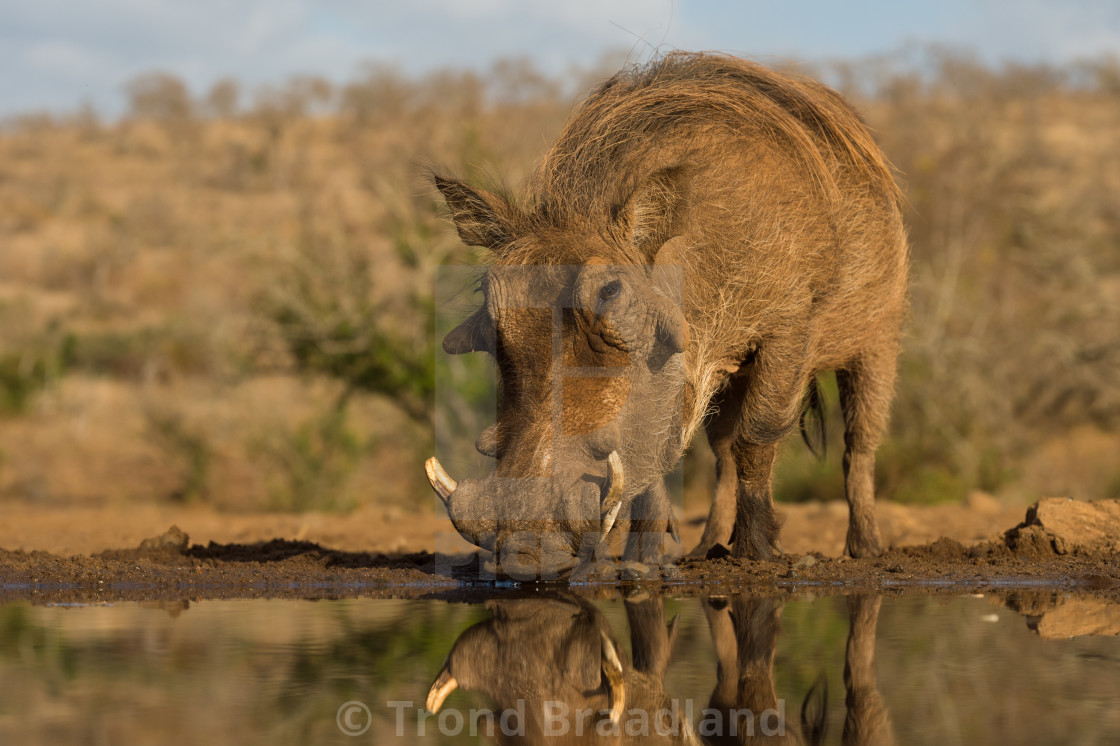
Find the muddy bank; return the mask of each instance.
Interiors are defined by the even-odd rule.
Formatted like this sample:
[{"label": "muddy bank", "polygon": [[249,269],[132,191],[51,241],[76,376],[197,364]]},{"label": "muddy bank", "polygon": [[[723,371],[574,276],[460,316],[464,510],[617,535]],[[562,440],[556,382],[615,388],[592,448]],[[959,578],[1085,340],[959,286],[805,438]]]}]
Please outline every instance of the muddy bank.
[{"label": "muddy bank", "polygon": [[[1120,599],[1120,505],[1116,501],[1091,503],[1049,498],[1030,507],[1022,521],[987,540],[968,543],[946,537],[920,544],[894,546],[880,558],[865,560],[844,559],[819,552],[789,553],[777,562],[753,562],[717,555],[702,561],[682,561],[663,573],[651,568],[622,568],[618,576],[593,579],[579,587],[591,594],[610,594],[622,589],[662,590],[677,595],[884,592],[958,593],[1040,589]],[[181,530],[174,528],[131,547],[68,557],[42,551],[0,550],[0,602],[22,599],[44,602],[108,602],[122,600],[253,597],[466,596],[494,591],[495,585],[477,579],[477,563],[467,557],[428,552],[367,552],[342,550],[315,542],[280,539],[255,542],[195,543]]]}]

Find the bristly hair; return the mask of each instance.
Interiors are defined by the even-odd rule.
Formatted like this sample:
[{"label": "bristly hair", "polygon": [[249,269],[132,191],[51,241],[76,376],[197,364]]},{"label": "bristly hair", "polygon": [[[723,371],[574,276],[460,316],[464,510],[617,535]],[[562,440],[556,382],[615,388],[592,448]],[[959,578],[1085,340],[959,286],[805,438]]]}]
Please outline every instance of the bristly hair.
[{"label": "bristly hair", "polygon": [[857,113],[831,88],[807,78],[769,69],[754,63],[721,54],[674,52],[647,63],[626,68],[601,85],[581,104],[531,179],[528,196],[538,217],[577,220],[595,215],[619,196],[610,187],[631,188],[649,166],[651,142],[673,137],[715,135],[743,138],[754,135],[798,162],[826,195],[836,192],[835,169],[855,169],[893,201],[902,200],[891,167]]},{"label": "bristly hair", "polygon": [[[728,364],[738,365],[765,336],[793,334],[790,320],[813,319],[813,327],[796,333],[847,339],[849,320],[837,316],[843,297],[874,303],[868,318],[883,319],[879,342],[897,353],[897,310],[905,305],[906,239],[899,208],[903,200],[890,165],[857,113],[834,91],[817,82],[725,55],[675,52],[642,65],[629,66],[601,85],[578,107],[526,183],[517,204],[483,195],[499,219],[499,235],[481,232],[469,219],[456,224],[478,242],[497,244],[490,257],[494,263],[516,265],[581,265],[593,256],[613,264],[680,266],[686,289],[682,300],[691,340],[680,361],[685,376],[683,443],[689,443],[712,410],[715,395],[727,382]],[[824,448],[824,426],[818,391],[802,401],[772,389],[761,417],[749,412],[745,426],[760,443],[781,436],[798,424],[814,453]],[[799,361],[791,345],[787,363],[813,370],[834,362],[813,359],[817,345],[808,345],[809,361]],[[667,257],[659,254],[674,239],[679,239]]]}]

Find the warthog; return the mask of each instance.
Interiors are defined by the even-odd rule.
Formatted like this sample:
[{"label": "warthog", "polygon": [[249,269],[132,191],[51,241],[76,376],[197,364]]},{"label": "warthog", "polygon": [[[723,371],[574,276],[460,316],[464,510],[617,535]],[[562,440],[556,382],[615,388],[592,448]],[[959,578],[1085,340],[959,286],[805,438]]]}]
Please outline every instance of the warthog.
[{"label": "warthog", "polygon": [[634,662],[630,663],[616,642],[609,623],[594,604],[573,594],[490,600],[486,605],[493,617],[468,629],[458,638],[428,694],[425,707],[436,714],[449,694],[458,688],[486,693],[495,703],[494,715],[477,729],[501,742],[566,743],[602,742],[700,744],[684,711],[665,693],[663,681],[677,627],[676,621],[666,628],[661,598],[625,602]]},{"label": "warthog", "polygon": [[772,508],[771,483],[778,442],[796,427],[815,398],[817,374],[835,369],[845,425],[844,474],[850,513],[845,553],[862,558],[880,553],[880,538],[873,510],[874,455],[888,417],[905,303],[908,252],[895,181],[888,163],[857,115],[834,90],[725,55],[674,53],[642,66],[625,69],[597,88],[572,116],[516,201],[437,174],[435,178],[463,242],[489,249],[492,262],[480,279],[485,303],[442,341],[446,353],[484,351],[494,356],[499,380],[498,421],[479,436],[477,450],[498,460],[490,477],[456,483],[433,457],[425,467],[458,532],[518,573],[569,566],[595,555],[614,526],[628,530],[626,558],[648,560],[675,525],[663,479],[702,426],[716,455],[717,487],[706,529],[693,555],[703,556],[718,543],[732,544],[734,555],[764,560],[777,553],[778,525]]},{"label": "warthog", "polygon": [[[796,720],[777,695],[774,666],[781,626],[782,600],[771,598],[708,599],[703,602],[716,658],[716,683],[707,705],[667,694],[664,682],[679,626],[677,618],[665,626],[663,598],[644,596],[625,600],[632,664],[616,641],[608,621],[594,604],[571,593],[490,600],[486,605],[493,616],[463,632],[450,651],[426,698],[426,709],[436,714],[455,688],[485,693],[496,705],[489,713],[481,713],[475,730],[502,743],[516,741],[557,743],[582,742],[747,744],[752,743],[820,744],[826,740],[827,679],[822,679],[806,693]],[[856,746],[888,746],[895,743],[890,720],[877,686],[875,651],[880,597],[854,595],[848,598],[849,631],[844,663],[845,715],[841,743]]]}]

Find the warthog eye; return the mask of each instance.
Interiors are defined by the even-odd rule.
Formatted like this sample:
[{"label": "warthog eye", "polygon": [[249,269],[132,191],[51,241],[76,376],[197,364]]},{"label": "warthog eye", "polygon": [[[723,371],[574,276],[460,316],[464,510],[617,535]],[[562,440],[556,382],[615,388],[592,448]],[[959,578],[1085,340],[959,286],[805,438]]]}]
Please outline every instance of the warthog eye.
[{"label": "warthog eye", "polygon": [[599,292],[599,298],[601,302],[607,302],[609,301],[618,295],[621,289],[621,284],[619,280],[614,280],[601,288]]}]

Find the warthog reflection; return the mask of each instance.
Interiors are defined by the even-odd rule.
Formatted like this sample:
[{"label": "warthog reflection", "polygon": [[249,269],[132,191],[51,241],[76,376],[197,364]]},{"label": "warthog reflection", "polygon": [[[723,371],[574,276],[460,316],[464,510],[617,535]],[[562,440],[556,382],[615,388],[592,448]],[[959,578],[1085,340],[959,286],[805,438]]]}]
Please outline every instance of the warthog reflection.
[{"label": "warthog reflection", "polygon": [[438,711],[447,695],[457,687],[485,693],[496,703],[495,712],[508,715],[505,728],[478,727],[479,732],[494,736],[499,743],[525,739],[553,744],[622,740],[635,742],[698,743],[687,720],[664,691],[663,681],[677,624],[666,627],[661,599],[632,600],[625,603],[631,636],[632,662],[626,658],[603,614],[591,603],[571,593],[553,596],[491,600],[486,605],[493,617],[466,630],[454,645],[426,700],[429,711]]},{"label": "warthog reflection", "polygon": [[[712,693],[709,708],[719,711],[720,717],[712,719],[714,723],[730,723],[748,713],[759,713],[781,708],[776,691],[773,669],[783,604],[780,600],[737,597],[729,603],[715,598],[704,604],[717,659],[717,683]],[[846,714],[841,743],[863,746],[894,744],[889,719],[877,688],[875,661],[876,628],[881,598],[856,595],[848,597],[849,629],[845,658],[844,681],[846,693]],[[707,727],[702,720],[697,728],[705,741],[712,744],[763,743],[817,744],[824,741],[826,694],[822,680],[811,689],[802,705],[799,730],[789,727],[776,736],[744,734],[743,723],[734,735],[727,726],[722,733]]]},{"label": "warthog reflection", "polygon": [[[717,660],[717,682],[707,704],[672,698],[665,690],[664,681],[678,627],[676,618],[666,626],[662,598],[641,597],[625,601],[633,657],[628,660],[601,611],[586,599],[568,594],[496,599],[485,604],[494,616],[466,630],[457,640],[429,692],[426,705],[436,713],[454,688],[483,692],[495,702],[494,716],[476,723],[476,731],[504,744],[513,740],[557,744],[573,742],[727,744],[765,743],[818,744],[824,740],[828,698],[823,681],[812,688],[800,708],[798,723],[788,722],[785,705],[776,694],[774,666],[783,602],[773,599],[713,599],[704,604]],[[891,726],[876,685],[875,642],[880,598],[854,595],[848,599],[850,625],[845,664],[846,714],[842,740],[844,744],[893,744]]]}]

